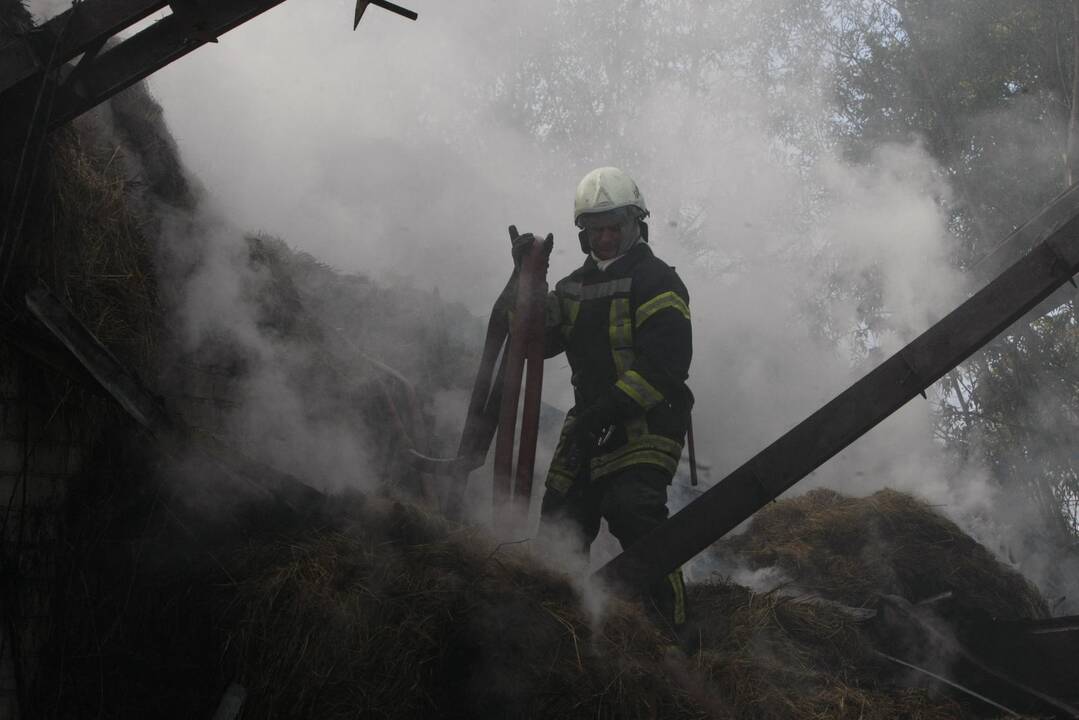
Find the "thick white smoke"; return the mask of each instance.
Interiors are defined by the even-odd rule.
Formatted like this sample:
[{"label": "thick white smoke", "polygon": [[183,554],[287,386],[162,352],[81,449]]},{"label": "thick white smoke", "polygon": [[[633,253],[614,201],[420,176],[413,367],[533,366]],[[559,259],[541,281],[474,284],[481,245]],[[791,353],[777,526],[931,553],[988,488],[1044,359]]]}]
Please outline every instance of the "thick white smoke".
[{"label": "thick white smoke", "polygon": [[[878,148],[867,163],[852,165],[837,154],[834,139],[821,135],[811,147],[794,148],[770,131],[778,104],[809,120],[829,114],[828,80],[811,75],[778,98],[749,78],[716,70],[697,85],[662,82],[635,88],[631,96],[603,97],[602,58],[581,47],[580,62],[598,66],[591,96],[550,98],[555,86],[514,70],[558,66],[557,37],[535,31],[574,11],[574,3],[415,3],[421,19],[415,24],[370,7],[357,33],[351,30],[351,1],[288,2],[155,75],[150,81],[189,163],[233,225],[266,230],[344,270],[364,272],[377,280],[433,288],[482,317],[510,271],[505,225],[556,234],[552,281],[581,262],[570,214],[574,185],[598,157],[635,175],[652,208],[652,244],[657,254],[678,268],[692,295],[696,352],[691,377],[699,454],[711,464],[713,481],[746,460],[957,304],[968,290],[948,261],[947,179],[918,141]],[[922,494],[958,520],[984,515],[993,498],[978,467],[953,468],[933,437],[932,403],[917,399],[795,489],[795,493],[819,483],[861,495],[888,485]],[[626,108],[586,134],[608,139],[580,154],[542,142],[550,126],[533,135],[499,102],[504,84],[516,79],[535,88],[535,110],[556,100],[569,107]],[[208,239],[207,264],[188,282],[188,326],[196,335],[205,320],[251,329],[250,317],[222,315],[221,308],[244,308],[235,300],[244,279],[235,258]],[[848,288],[871,276],[878,285],[890,332],[867,336]],[[291,398],[257,383],[249,390],[253,419],[288,424],[297,419]],[[754,30],[749,27],[715,21],[722,8],[705,13],[711,21],[685,25],[683,36],[705,48]],[[301,444],[307,458],[332,449],[341,467],[362,462],[362,451],[341,450],[341,438],[329,428]],[[572,402],[565,361],[549,361],[544,399],[565,410]],[[270,385],[285,358],[254,336]],[[617,46],[627,59],[646,49],[648,38],[625,38]],[[463,399],[446,395],[436,405],[459,417]],[[823,317],[832,333],[819,333]],[[442,428],[458,418],[439,417]]]}]

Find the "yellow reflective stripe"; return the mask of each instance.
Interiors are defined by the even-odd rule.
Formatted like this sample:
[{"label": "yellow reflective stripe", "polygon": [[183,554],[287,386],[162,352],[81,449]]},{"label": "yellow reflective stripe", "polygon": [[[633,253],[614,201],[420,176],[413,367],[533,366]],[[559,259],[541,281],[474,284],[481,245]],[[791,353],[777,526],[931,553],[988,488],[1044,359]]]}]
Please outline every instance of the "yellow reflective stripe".
[{"label": "yellow reflective stripe", "polygon": [[633,350],[633,328],[630,307],[630,302],[628,298],[615,298],[611,303],[609,315],[609,342],[617,376],[622,376],[632,364],[635,358]]},{"label": "yellow reflective stripe", "polygon": [[623,454],[639,450],[654,450],[662,453],[670,457],[677,463],[681,456],[682,444],[664,436],[653,434],[647,434],[642,437],[598,458],[593,461],[593,466],[597,463],[602,464]]},{"label": "yellow reflective stripe", "polygon": [[678,463],[665,454],[652,450],[640,450],[624,455],[620,454],[617,460],[611,461],[600,465],[601,459],[592,460],[591,479],[597,480],[629,467],[640,465],[650,465],[657,466],[672,475],[676,472]]},{"label": "yellow reflective stripe", "polygon": [[593,459],[590,464],[592,478],[596,479],[630,466],[641,464],[656,465],[672,474],[677,470],[682,450],[682,444],[660,435],[647,434],[611,452]]},{"label": "yellow reflective stripe", "polygon": [[665,309],[674,309],[681,313],[686,319],[690,319],[690,312],[688,306],[682,297],[672,291],[667,291],[656,296],[639,306],[636,314],[635,325],[639,328],[650,318],[657,313]]},{"label": "yellow reflective stripe", "polygon": [[576,300],[565,299],[563,302],[565,306],[565,311],[566,315],[569,319],[569,324],[572,325],[576,323],[580,308],[580,302]]},{"label": "yellow reflective stripe", "polygon": [[650,408],[663,400],[663,395],[641,375],[633,370],[629,370],[615,383],[616,387],[631,398],[644,409]]},{"label": "yellow reflective stripe", "polygon": [[674,593],[674,623],[676,626],[683,625],[686,620],[686,608],[684,579],[681,568],[669,574],[667,578],[672,586]]},{"label": "yellow reflective stripe", "polygon": [[568,493],[574,482],[574,476],[568,472],[557,468],[552,464],[546,477],[545,484],[546,488],[563,494]]}]

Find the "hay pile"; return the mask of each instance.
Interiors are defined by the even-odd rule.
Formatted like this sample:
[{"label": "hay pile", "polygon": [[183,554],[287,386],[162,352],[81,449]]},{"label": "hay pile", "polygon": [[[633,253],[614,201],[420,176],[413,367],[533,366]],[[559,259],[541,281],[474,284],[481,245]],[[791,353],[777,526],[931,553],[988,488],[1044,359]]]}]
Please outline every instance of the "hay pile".
[{"label": "hay pile", "polygon": [[688,658],[632,603],[611,599],[598,622],[592,622],[567,578],[544,568],[520,546],[498,546],[475,531],[457,530],[399,504],[387,510],[371,502],[350,522],[317,534],[253,546],[236,556],[238,584],[229,611],[227,664],[250,693],[245,717],[343,717],[776,718],[954,718],[974,715],[954,701],[894,685],[857,624],[838,610],[799,603],[775,594],[760,595],[730,584],[693,587],[690,597],[699,619],[701,651]]},{"label": "hay pile", "polygon": [[50,173],[51,222],[49,240],[26,248],[40,256],[31,260],[45,282],[69,308],[75,308],[90,331],[120,357],[142,369],[153,368],[162,319],[153,262],[153,244],[144,231],[142,220],[131,210],[128,199],[133,181],[128,177],[118,148],[108,151],[93,147],[85,136],[70,128],[61,131],[52,151]]},{"label": "hay pile", "polygon": [[[209,717],[229,683],[238,682],[248,690],[244,718],[460,717],[585,718],[992,718],[985,708],[929,687],[874,654],[878,640],[871,623],[860,622],[839,607],[809,604],[782,592],[758,593],[723,581],[690,587],[690,606],[701,649],[687,656],[637,603],[611,598],[596,617],[584,608],[576,583],[541,563],[526,545],[499,545],[480,531],[454,526],[407,505],[379,499],[334,500],[332,509],[291,528],[273,522],[228,533],[217,519],[187,515],[176,502],[148,496],[125,524],[113,504],[109,518],[116,535],[101,539],[70,598],[82,606],[83,581],[89,583],[96,621],[79,624],[86,636],[70,636],[52,717]],[[137,572],[130,573],[124,554],[135,555]],[[894,543],[911,542],[901,531]]]},{"label": "hay pile", "polygon": [[952,605],[961,614],[1000,619],[1040,618],[1049,616],[1048,606],[1038,591],[1019,573],[1001,564],[988,550],[923,501],[888,488],[865,498],[849,498],[827,489],[816,489],[802,496],[777,502],[757,513],[746,532],[720,542],[714,551],[756,568],[779,567],[799,588],[851,606],[872,606],[880,593],[897,594],[915,603],[946,592],[953,592]]}]

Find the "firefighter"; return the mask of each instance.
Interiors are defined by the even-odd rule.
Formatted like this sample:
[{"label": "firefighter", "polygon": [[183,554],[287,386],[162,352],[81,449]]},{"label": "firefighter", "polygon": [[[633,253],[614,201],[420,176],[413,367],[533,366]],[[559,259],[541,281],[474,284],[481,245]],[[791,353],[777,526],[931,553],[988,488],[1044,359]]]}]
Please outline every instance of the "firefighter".
[{"label": "firefighter", "polygon": [[[635,182],[618,168],[604,167],[589,172],[577,186],[574,215],[585,263],[557,284],[548,298],[546,357],[565,352],[571,367],[575,404],[568,414],[547,477],[541,512],[541,538],[569,527],[580,535],[581,546],[586,552],[599,532],[601,518],[606,519],[611,532],[626,549],[668,517],[667,492],[679,462],[693,398],[686,384],[692,351],[689,295],[674,269],[655,257],[648,244],[647,205]],[[658,612],[678,630],[685,622],[685,587],[680,569],[650,590]],[[514,255],[518,263],[528,238],[516,244]]]}]

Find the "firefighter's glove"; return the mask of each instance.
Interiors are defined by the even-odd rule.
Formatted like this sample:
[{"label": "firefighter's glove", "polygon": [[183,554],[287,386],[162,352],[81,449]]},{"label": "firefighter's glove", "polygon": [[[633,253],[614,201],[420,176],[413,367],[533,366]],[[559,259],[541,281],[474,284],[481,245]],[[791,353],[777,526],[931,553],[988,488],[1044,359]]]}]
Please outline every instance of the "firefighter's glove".
[{"label": "firefighter's glove", "polygon": [[[510,226],[511,250],[511,254],[514,264],[515,273],[519,271],[525,257],[534,243],[539,241],[533,233],[517,234],[515,226]],[[553,245],[553,234],[548,234],[542,241],[545,245],[544,249],[549,263],[549,258]]]},{"label": "firefighter's glove", "polygon": [[518,234],[516,226],[509,226],[509,232],[511,243],[511,256],[513,260],[515,271],[519,271],[524,258],[535,239],[534,233]]}]

